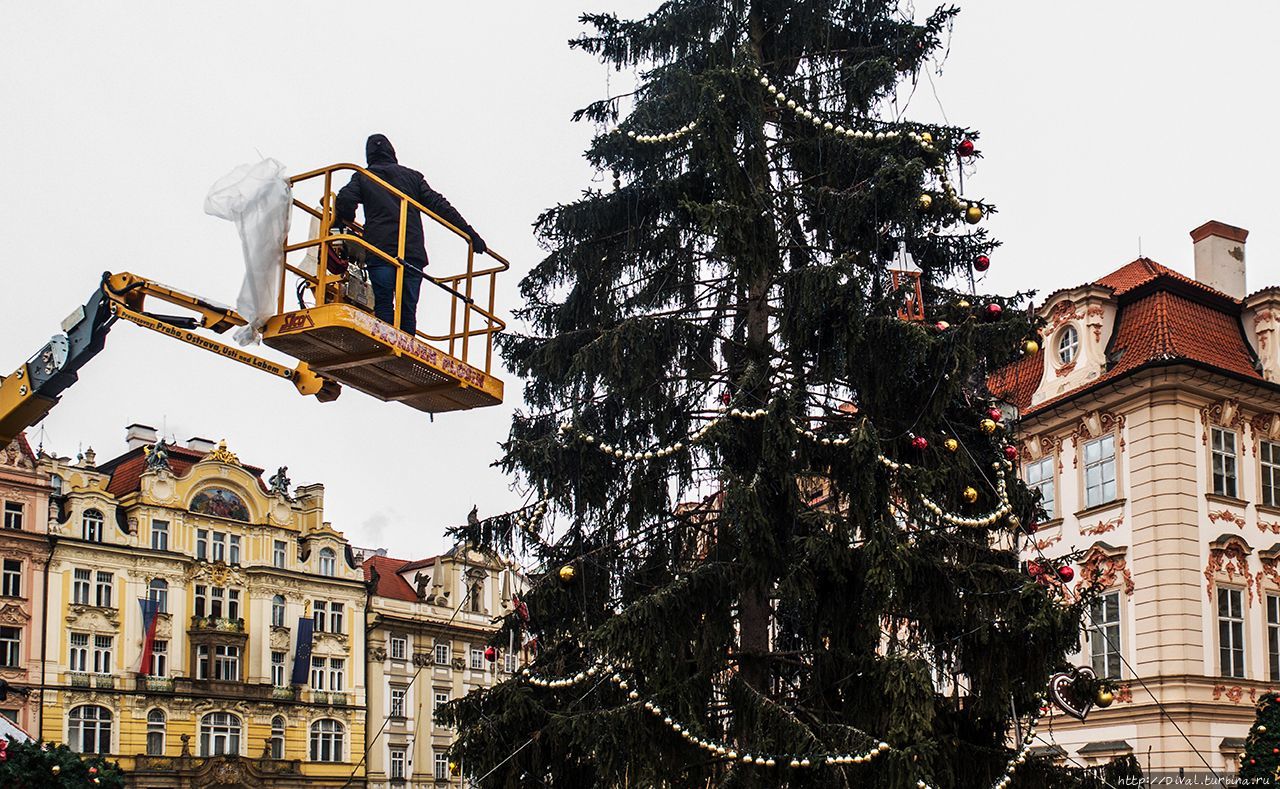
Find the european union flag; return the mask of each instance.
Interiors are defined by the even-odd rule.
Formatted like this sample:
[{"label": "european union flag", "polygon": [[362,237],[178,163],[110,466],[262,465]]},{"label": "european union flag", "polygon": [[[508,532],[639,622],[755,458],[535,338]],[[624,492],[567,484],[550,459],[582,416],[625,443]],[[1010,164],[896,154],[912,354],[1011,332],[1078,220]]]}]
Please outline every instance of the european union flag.
[{"label": "european union flag", "polygon": [[301,618],[298,622],[295,655],[291,680],[291,685],[308,685],[311,658],[314,622],[311,618]]}]

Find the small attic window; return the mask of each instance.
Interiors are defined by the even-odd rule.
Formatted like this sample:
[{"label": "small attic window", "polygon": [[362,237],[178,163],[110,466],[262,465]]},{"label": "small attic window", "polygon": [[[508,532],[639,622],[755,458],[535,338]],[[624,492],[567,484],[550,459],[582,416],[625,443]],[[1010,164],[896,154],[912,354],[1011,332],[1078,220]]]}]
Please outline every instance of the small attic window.
[{"label": "small attic window", "polygon": [[1068,325],[1059,333],[1057,345],[1058,357],[1063,364],[1069,364],[1075,359],[1079,349],[1079,340],[1078,333],[1074,326]]}]

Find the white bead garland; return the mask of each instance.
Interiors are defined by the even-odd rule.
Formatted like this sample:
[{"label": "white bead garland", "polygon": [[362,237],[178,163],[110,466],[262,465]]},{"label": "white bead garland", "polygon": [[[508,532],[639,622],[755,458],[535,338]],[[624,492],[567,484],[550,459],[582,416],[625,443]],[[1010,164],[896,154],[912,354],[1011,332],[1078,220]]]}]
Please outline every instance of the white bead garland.
[{"label": "white bead garland", "polygon": [[681,138],[689,134],[697,128],[697,121],[694,120],[674,131],[657,134],[642,134],[632,130],[625,132],[629,138],[637,142],[647,144],[653,144],[670,142]]}]

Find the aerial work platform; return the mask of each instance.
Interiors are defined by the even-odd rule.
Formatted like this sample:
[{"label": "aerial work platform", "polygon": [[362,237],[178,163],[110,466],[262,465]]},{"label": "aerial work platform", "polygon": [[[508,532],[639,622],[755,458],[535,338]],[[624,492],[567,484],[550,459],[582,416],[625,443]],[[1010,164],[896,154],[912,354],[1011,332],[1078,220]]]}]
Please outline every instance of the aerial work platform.
[{"label": "aerial work platform", "polygon": [[[468,235],[367,170],[351,164],[337,164],[291,177],[294,189],[317,184],[323,188],[317,206],[295,196],[292,207],[303,221],[293,225],[309,227],[304,240],[286,243],[277,312],[263,327],[263,343],[304,362],[314,373],[384,400],[401,402],[424,412],[437,413],[501,404],[504,383],[492,375],[493,337],[506,326],[495,314],[496,276],[510,264],[490,248],[487,253],[497,264],[479,268]],[[404,257],[407,212],[418,211],[440,229],[463,239],[467,248],[465,270],[438,276],[423,271],[423,305],[419,311],[427,330],[411,334],[399,329],[401,304],[397,298],[394,326],[378,320],[372,313],[372,300],[364,265],[377,258],[397,269],[397,294],[406,272]],[[369,180],[401,200],[399,254],[392,256],[364,241],[357,226],[336,233],[334,175],[343,171],[361,171]],[[297,283],[298,310],[287,311],[286,300],[291,275]]]}]

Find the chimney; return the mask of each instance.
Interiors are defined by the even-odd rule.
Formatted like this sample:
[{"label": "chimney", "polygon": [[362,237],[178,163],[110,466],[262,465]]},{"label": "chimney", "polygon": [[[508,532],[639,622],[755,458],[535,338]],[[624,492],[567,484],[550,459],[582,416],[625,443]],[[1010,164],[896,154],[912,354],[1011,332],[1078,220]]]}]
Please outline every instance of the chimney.
[{"label": "chimney", "polygon": [[1189,233],[1193,241],[1196,281],[1223,292],[1237,299],[1243,299],[1246,294],[1245,243],[1249,231],[1214,220],[1207,222]]},{"label": "chimney", "polygon": [[125,438],[127,449],[132,450],[144,446],[154,445],[157,439],[157,432],[155,428],[147,425],[135,423],[126,427],[126,434]]},{"label": "chimney", "polygon": [[193,451],[205,454],[212,452],[217,446],[216,442],[202,437],[192,437],[186,440],[186,447]]}]

